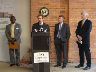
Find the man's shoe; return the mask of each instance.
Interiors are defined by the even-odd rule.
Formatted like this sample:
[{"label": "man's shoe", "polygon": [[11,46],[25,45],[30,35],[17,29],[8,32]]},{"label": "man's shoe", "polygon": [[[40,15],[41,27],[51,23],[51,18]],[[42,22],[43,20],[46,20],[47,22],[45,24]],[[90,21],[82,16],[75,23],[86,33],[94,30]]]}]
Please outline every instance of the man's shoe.
[{"label": "man's shoe", "polygon": [[10,64],[10,67],[14,66],[16,64]]},{"label": "man's shoe", "polygon": [[20,66],[20,64],[16,64],[16,66]]},{"label": "man's shoe", "polygon": [[62,69],[67,67],[64,65],[63,64]]},{"label": "man's shoe", "polygon": [[87,70],[91,68],[92,67],[85,66],[87,67],[83,68],[83,70]]},{"label": "man's shoe", "polygon": [[54,65],[54,67],[58,67],[62,65]]},{"label": "man's shoe", "polygon": [[79,65],[81,64],[78,65],[74,67],[77,68],[83,67],[83,65]]}]

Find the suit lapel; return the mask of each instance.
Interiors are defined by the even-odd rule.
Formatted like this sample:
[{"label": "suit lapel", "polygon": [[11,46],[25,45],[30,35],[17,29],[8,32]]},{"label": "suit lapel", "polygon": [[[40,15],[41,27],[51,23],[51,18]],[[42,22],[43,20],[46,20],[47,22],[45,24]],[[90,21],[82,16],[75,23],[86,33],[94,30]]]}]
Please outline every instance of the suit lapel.
[{"label": "suit lapel", "polygon": [[59,32],[59,22],[57,25],[57,29]]},{"label": "suit lapel", "polygon": [[9,24],[9,29],[11,35],[11,24]]},{"label": "suit lapel", "polygon": [[64,22],[61,29],[61,32],[64,28],[65,26]]},{"label": "suit lapel", "polygon": [[82,26],[81,24],[81,28],[83,28],[85,26],[88,19],[87,18]]},{"label": "suit lapel", "polygon": [[[61,28],[61,32],[63,30],[65,26],[63,22],[63,24]],[[57,29],[59,32],[59,24],[58,22]]]},{"label": "suit lapel", "polygon": [[43,22],[42,28],[44,29],[45,28],[45,24]]},{"label": "suit lapel", "polygon": [[38,29],[39,31],[40,27],[39,23],[38,21],[36,29]]},{"label": "suit lapel", "polygon": [[15,35],[16,32],[17,24],[15,22],[14,33]]}]

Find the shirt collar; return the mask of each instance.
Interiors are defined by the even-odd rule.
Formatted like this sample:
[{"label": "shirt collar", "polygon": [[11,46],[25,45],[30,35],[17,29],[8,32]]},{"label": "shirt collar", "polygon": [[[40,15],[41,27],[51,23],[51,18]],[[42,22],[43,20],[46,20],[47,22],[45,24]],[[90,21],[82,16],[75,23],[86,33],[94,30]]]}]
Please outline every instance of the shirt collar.
[{"label": "shirt collar", "polygon": [[83,19],[82,22],[83,25],[87,19]]},{"label": "shirt collar", "polygon": [[39,23],[39,25],[43,25],[43,21],[42,23]]},{"label": "shirt collar", "polygon": [[12,24],[10,25],[15,25],[15,22],[14,24],[10,23]]},{"label": "shirt collar", "polygon": [[60,24],[62,28],[63,22],[60,23]]},{"label": "shirt collar", "polygon": [[84,19],[81,21],[86,21],[88,19]]}]

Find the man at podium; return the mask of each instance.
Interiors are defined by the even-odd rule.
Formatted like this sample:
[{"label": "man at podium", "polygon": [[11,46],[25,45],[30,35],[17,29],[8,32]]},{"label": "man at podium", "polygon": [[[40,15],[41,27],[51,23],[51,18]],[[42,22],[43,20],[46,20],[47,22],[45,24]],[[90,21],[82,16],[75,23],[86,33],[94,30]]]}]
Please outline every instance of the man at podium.
[{"label": "man at podium", "polygon": [[49,25],[45,24],[44,21],[44,20],[42,15],[38,15],[37,18],[38,18],[38,22],[34,24],[33,24],[32,28],[32,32],[45,32],[49,33],[50,31]]},{"label": "man at podium", "polygon": [[39,15],[37,16],[38,22],[33,24],[32,29],[32,48],[33,62],[32,60],[33,64],[33,71],[36,72],[50,72],[50,63],[49,56],[50,52],[49,54],[50,41],[49,43],[50,39],[50,32],[49,25],[45,24],[44,21],[43,16],[41,15]]}]

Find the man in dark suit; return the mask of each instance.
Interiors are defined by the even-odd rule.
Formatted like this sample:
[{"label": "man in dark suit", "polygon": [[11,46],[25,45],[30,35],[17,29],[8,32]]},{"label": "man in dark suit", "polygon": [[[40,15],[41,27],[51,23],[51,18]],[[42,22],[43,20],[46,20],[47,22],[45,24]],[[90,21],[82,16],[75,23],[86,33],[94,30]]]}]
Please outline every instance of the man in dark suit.
[{"label": "man in dark suit", "polygon": [[15,16],[11,16],[10,19],[11,23],[6,26],[6,28],[5,32],[8,40],[9,48],[10,62],[10,66],[12,66],[16,64],[18,67],[20,64],[20,49],[21,37],[20,39],[21,33],[21,25],[15,22],[16,20]]},{"label": "man in dark suit", "polygon": [[70,29],[68,24],[64,23],[64,16],[62,15],[60,15],[58,19],[59,23],[58,22],[55,26],[54,37],[54,42],[56,50],[57,58],[57,63],[54,67],[62,66],[61,65],[62,61],[61,63],[62,59],[62,53],[63,51],[63,56],[64,60],[63,58],[63,64],[62,68],[65,68],[67,64],[68,60],[68,50],[67,46],[68,48],[67,43],[70,37]]},{"label": "man in dark suit", "polygon": [[77,41],[78,46],[79,50],[80,62],[80,64],[74,67],[79,68],[84,66],[84,52],[86,57],[87,62],[87,66],[83,69],[86,70],[87,70],[91,68],[91,59],[90,46],[90,34],[92,27],[92,22],[89,20],[88,20],[87,16],[88,18],[88,13],[84,11],[84,12],[81,13],[82,20],[78,22],[78,25],[76,31],[76,36],[78,40]]},{"label": "man in dark suit", "polygon": [[48,32],[49,34],[50,30],[49,25],[46,24],[45,25],[44,20],[42,15],[38,15],[37,18],[38,18],[38,22],[34,24],[33,24],[32,28],[32,32]]}]

